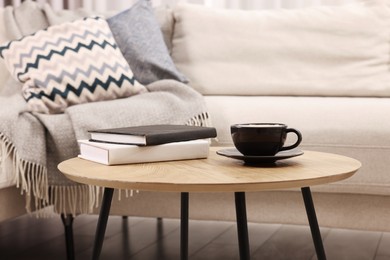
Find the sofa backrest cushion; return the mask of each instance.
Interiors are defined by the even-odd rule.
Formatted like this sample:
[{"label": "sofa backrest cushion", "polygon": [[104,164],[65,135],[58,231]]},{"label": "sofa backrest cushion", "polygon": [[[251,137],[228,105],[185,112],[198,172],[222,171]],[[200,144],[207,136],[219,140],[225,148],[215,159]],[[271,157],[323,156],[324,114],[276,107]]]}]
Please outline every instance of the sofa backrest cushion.
[{"label": "sofa backrest cushion", "polygon": [[389,46],[390,42],[390,14],[388,6],[377,4],[368,6],[363,4],[352,4],[341,6],[323,6],[298,9],[286,9],[255,11],[233,10],[220,10],[189,4],[181,4],[174,11],[175,24],[173,37],[172,57],[178,69],[186,75],[190,81],[190,85],[203,94],[210,95],[293,95],[316,96],[390,96]]},{"label": "sofa backrest cushion", "polygon": [[[0,61],[0,92],[1,94],[4,85],[10,76],[10,75],[7,69],[3,60],[1,58]],[[10,40],[7,36],[5,24],[4,22],[0,22],[0,44],[7,42]],[[2,8],[0,8],[0,21],[4,21],[4,9]]]},{"label": "sofa backrest cushion", "polygon": [[43,113],[61,113],[69,106],[88,102],[117,99],[126,97],[147,91],[145,87],[136,80],[129,66],[119,50],[108,25],[105,19],[97,17],[90,17],[74,21],[52,26],[46,29],[10,42],[0,46],[0,56],[4,58],[8,69],[13,77],[23,83],[23,95],[27,102],[30,111]]},{"label": "sofa backrest cushion", "polygon": [[154,13],[160,27],[163,37],[165,43],[169,51],[171,54],[172,44],[173,31],[174,23],[173,10],[168,6],[159,6],[154,8]]}]

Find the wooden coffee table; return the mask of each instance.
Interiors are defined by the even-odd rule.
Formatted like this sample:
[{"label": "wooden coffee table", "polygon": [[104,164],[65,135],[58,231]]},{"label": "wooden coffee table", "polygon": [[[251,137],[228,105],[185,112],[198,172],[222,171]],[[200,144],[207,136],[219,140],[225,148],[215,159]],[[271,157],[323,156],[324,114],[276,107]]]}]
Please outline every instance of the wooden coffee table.
[{"label": "wooden coffee table", "polygon": [[301,188],[302,193],[315,248],[318,259],[326,259],[310,189],[310,186],[340,181],[351,176],[361,167],[361,163],[354,159],[339,155],[319,152],[305,151],[303,155],[289,159],[277,161],[274,165],[268,165],[264,167],[256,167],[252,165],[244,165],[242,161],[224,157],[216,154],[220,147],[211,147],[208,159],[176,161],[154,163],[134,164],[114,166],[108,166],[77,158],[70,159],[59,164],[58,168],[71,180],[81,183],[105,187],[96,233],[92,259],[98,259],[101,251],[114,189],[130,189],[161,192],[181,192],[181,259],[188,259],[188,222],[189,192],[235,192],[235,199],[240,259],[250,259],[245,196],[245,192],[290,188]]}]

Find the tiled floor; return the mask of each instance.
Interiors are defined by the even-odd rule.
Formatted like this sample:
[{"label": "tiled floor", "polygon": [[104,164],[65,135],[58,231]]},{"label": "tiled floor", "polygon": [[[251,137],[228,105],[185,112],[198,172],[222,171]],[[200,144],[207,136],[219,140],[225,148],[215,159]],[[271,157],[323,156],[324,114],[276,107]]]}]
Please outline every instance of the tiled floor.
[{"label": "tiled floor", "polygon": [[[179,239],[180,235],[179,220],[173,219],[136,218],[130,217],[126,219],[110,216],[101,258],[110,260],[123,259],[132,259],[141,260],[156,259],[160,260],[169,259],[179,259]],[[23,216],[18,218],[0,223],[0,259],[8,260],[35,259],[40,260],[53,259],[57,260],[66,259],[65,246],[62,222],[59,217],[44,219],[38,219],[28,216]],[[294,260],[312,260],[316,258],[309,228],[305,226],[284,225],[276,224],[258,224],[250,223],[249,227],[251,247],[251,259]],[[390,259],[390,233],[321,228],[327,259],[336,260],[381,260]],[[239,259],[235,223],[229,222],[201,221],[190,220],[189,254],[191,260],[232,259]],[[93,240],[98,216],[83,215],[76,218],[74,222],[74,230],[76,259],[87,259],[91,258]]]}]

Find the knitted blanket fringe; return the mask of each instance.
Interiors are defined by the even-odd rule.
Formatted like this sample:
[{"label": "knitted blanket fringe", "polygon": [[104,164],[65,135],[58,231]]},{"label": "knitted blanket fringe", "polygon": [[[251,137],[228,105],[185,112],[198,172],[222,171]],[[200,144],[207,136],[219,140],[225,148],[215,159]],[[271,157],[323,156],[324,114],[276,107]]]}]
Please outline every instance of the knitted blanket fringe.
[{"label": "knitted blanket fringe", "polygon": [[[34,198],[34,204],[36,209],[41,209],[43,206],[48,205],[48,184],[47,171],[46,167],[22,159],[19,155],[11,141],[2,133],[0,133],[1,161],[1,172],[7,174],[8,179],[14,178],[17,187],[21,189],[21,194],[26,193],[26,210],[30,213],[32,204],[31,199]],[[9,171],[5,167],[7,164],[7,160],[11,160],[13,171]]]},{"label": "knitted blanket fringe", "polygon": [[[88,214],[93,212],[93,209],[98,207],[103,193],[103,188],[101,187],[81,184],[70,186],[49,185],[47,168],[38,164],[24,160],[20,157],[15,147],[9,139],[2,133],[0,133],[0,140],[1,172],[7,174],[8,179],[13,179],[16,183],[17,188],[20,188],[21,194],[26,194],[26,212],[31,213],[34,211],[39,212],[35,215],[38,217],[47,217],[51,215],[50,212],[41,210],[51,205],[55,205],[53,209],[55,213],[70,214],[74,216],[77,214]],[[211,125],[208,113],[204,112],[188,120],[187,125],[207,126]],[[134,196],[134,190],[124,190],[125,197]],[[13,170],[11,171],[5,168],[7,159],[11,161]],[[119,190],[118,195],[118,200],[121,200],[123,191]]]}]

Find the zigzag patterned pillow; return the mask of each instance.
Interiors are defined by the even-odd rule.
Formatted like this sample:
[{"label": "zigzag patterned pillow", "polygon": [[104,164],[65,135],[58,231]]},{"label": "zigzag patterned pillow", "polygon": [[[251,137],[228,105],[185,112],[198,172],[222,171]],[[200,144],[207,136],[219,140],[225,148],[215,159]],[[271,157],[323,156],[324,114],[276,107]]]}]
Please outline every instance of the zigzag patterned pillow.
[{"label": "zigzag patterned pillow", "polygon": [[14,78],[23,83],[23,95],[27,102],[29,110],[42,113],[61,113],[69,106],[88,102],[117,99],[126,97],[147,91],[145,87],[136,80],[128,64],[119,50],[107,23],[102,17],[89,17],[84,19],[53,26],[18,40],[12,41],[5,45],[0,47],[0,56],[4,58],[7,66]]}]

